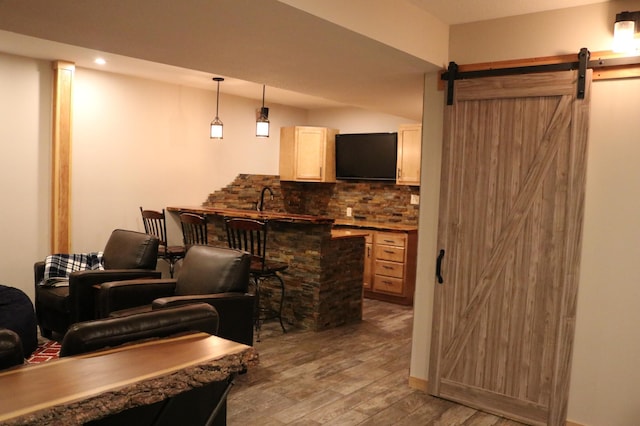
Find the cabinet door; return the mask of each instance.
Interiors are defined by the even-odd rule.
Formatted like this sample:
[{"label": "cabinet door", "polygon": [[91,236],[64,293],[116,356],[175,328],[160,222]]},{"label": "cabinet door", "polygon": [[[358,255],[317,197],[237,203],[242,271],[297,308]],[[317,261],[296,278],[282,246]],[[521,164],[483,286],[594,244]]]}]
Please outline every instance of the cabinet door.
[{"label": "cabinet door", "polygon": [[364,289],[370,290],[372,287],[372,275],[373,251],[373,247],[372,243],[368,242],[365,245],[364,271],[363,278],[363,285]]},{"label": "cabinet door", "polygon": [[325,147],[326,133],[326,129],[321,128],[299,127],[296,131],[295,156],[296,166],[295,171],[296,179],[303,180],[310,180],[319,181],[323,180],[325,171],[323,169],[326,152]]},{"label": "cabinet door", "polygon": [[375,267],[374,271],[376,275],[381,275],[391,277],[400,278],[400,279],[404,278],[404,263],[400,262],[396,262],[380,260],[377,259],[375,262]]},{"label": "cabinet door", "polygon": [[403,295],[404,287],[403,279],[399,278],[390,277],[379,275],[375,275],[374,282],[374,291],[379,292],[385,293],[389,293],[395,295]]},{"label": "cabinet door", "polygon": [[417,124],[413,125],[403,125],[399,126],[398,135],[397,179],[395,183],[406,185],[420,185],[421,153],[421,125]]},{"label": "cabinet door", "polygon": [[399,247],[377,244],[375,248],[375,256],[377,260],[383,260],[387,261],[403,263],[405,256],[405,251],[404,247]]}]

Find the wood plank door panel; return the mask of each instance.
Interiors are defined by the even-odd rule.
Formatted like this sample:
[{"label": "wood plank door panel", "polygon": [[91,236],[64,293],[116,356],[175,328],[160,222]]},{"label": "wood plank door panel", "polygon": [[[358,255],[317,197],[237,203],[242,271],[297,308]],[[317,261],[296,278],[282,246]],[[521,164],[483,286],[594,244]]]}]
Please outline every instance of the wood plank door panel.
[{"label": "wood plank door panel", "polygon": [[454,106],[446,106],[438,244],[445,252],[442,264],[444,283],[436,284],[429,384],[432,394],[535,425],[562,424],[565,416],[576,301],[585,171],[589,99],[576,99],[576,71],[456,81]]}]

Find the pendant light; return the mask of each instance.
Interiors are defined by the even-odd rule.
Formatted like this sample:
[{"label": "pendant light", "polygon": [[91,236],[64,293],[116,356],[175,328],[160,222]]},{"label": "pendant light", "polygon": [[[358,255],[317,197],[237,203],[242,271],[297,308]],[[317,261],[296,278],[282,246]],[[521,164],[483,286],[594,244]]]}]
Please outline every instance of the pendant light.
[{"label": "pendant light", "polygon": [[216,115],[214,119],[210,125],[210,139],[223,139],[223,125],[222,121],[218,118],[219,96],[219,86],[221,81],[224,81],[224,78],[218,77],[214,77],[213,80],[217,82],[216,107]]},{"label": "pendant light", "polygon": [[265,90],[265,84],[263,87],[262,106],[260,110],[259,116],[256,121],[256,137],[269,137],[269,122],[268,118],[269,108],[264,108]]}]

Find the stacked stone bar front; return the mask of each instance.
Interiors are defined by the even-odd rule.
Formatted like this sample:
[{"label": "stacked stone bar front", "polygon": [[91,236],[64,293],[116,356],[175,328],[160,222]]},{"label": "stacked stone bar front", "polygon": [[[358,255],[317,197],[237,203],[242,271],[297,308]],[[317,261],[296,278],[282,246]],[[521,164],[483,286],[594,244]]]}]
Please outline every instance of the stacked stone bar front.
[{"label": "stacked stone bar front", "polygon": [[[322,330],[357,321],[362,320],[362,292],[364,249],[364,237],[332,239],[331,234],[332,224],[295,221],[273,220],[269,222],[267,253],[267,258],[287,263],[289,267],[282,275],[284,280],[286,293],[284,302],[283,317],[286,322],[297,327],[314,330]],[[223,211],[219,214],[209,214],[209,244],[223,247],[227,246],[223,220]],[[263,294],[279,291],[269,286],[277,283],[266,280],[262,287]]]}]

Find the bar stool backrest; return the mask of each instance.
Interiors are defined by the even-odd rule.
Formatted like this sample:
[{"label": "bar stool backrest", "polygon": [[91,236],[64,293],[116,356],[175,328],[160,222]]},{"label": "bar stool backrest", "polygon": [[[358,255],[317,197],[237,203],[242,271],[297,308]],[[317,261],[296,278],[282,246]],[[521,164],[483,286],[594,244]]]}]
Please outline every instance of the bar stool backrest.
[{"label": "bar stool backrest", "polygon": [[229,218],[224,218],[228,244],[230,248],[246,251],[252,255],[252,264],[251,268],[254,272],[259,271],[265,271],[266,263],[267,224],[267,221],[262,221],[253,219],[237,218]]},{"label": "bar stool backrest", "polygon": [[208,245],[207,226],[207,220],[205,215],[200,215],[189,213],[180,213],[180,219],[182,228],[184,245],[187,251],[192,245]]},{"label": "bar stool backrest", "polygon": [[140,207],[142,217],[145,230],[145,233],[156,236],[160,241],[160,246],[167,247],[167,236],[165,216],[165,211],[163,208],[161,212],[153,210],[146,210]]}]

